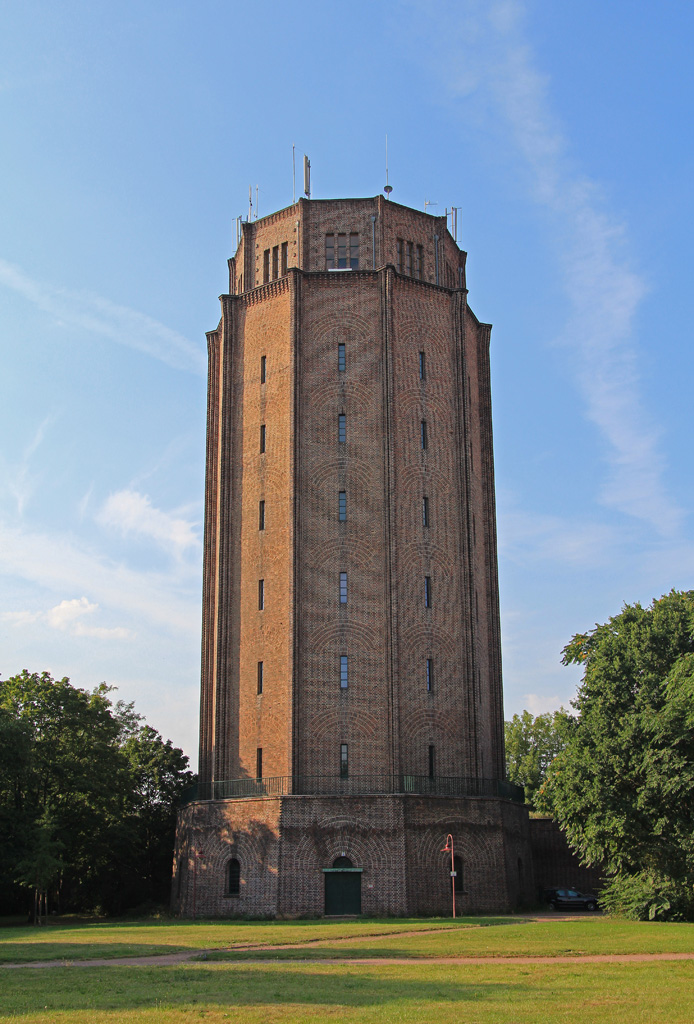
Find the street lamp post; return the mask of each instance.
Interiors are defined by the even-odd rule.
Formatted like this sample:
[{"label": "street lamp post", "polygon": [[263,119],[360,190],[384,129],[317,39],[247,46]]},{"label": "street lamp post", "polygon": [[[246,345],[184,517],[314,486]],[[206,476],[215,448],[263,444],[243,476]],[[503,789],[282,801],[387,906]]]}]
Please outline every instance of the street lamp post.
[{"label": "street lamp post", "polygon": [[196,915],[196,893],[197,871],[197,865],[198,859],[202,857],[204,853],[202,849],[194,849],[193,853],[194,863],[193,888],[193,918],[195,921]]},{"label": "street lamp post", "polygon": [[450,871],[452,892],[452,915],[455,920],[456,915],[455,898],[455,883],[456,875],[454,859],[454,846],[452,834],[447,834],[446,843],[445,847],[440,850],[445,853],[450,852],[451,858],[451,867]]}]

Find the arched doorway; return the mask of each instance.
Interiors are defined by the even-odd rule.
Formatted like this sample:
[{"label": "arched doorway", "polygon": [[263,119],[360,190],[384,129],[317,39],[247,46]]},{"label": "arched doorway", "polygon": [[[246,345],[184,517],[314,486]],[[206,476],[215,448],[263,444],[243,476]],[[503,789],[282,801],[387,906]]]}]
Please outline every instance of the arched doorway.
[{"label": "arched doorway", "polygon": [[335,859],[331,868],[323,869],[325,884],[324,912],[326,916],[352,916],[361,914],[361,883],[362,869],[354,867],[351,860],[345,856],[341,856]]}]

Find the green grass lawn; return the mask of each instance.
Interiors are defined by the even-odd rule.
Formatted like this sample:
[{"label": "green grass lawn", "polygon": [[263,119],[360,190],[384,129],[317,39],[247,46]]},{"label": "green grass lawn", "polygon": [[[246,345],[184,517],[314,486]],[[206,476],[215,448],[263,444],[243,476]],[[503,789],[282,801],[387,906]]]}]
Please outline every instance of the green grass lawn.
[{"label": "green grass lawn", "polygon": [[[77,963],[82,959],[153,955],[181,951],[220,950],[209,955],[215,959],[313,959],[367,957],[454,957],[498,955],[509,956],[661,952],[694,952],[694,924],[641,923],[585,914],[568,920],[531,920],[514,917],[482,917],[451,919],[382,919],[343,921],[260,922],[254,921],[177,921],[113,922],[57,921],[40,928],[25,926],[0,929],[0,963],[61,960]],[[297,949],[261,949],[261,945],[299,944]],[[404,932],[425,933],[407,936]]]},{"label": "green grass lawn", "polygon": [[[173,920],[116,922],[52,919],[45,927],[22,926],[0,928],[0,963],[58,959],[76,960],[103,957],[141,956],[189,950],[197,950],[253,944],[301,943],[338,937],[358,937],[410,930],[425,930],[435,928],[450,928],[454,923],[448,919],[366,919],[351,921],[332,921],[310,920],[286,922],[264,921],[181,921]],[[458,927],[477,925],[482,921],[501,921],[507,918],[460,918]]]},{"label": "green grass lawn", "polygon": [[547,956],[665,952],[694,952],[694,924],[654,923],[631,922],[603,917],[582,916],[562,921],[546,920],[490,919],[478,918],[456,928],[416,936],[390,935],[371,938],[357,938],[338,943],[327,939],[300,949],[229,951],[209,954],[213,959],[312,959],[368,957],[406,957]]},{"label": "green grass lawn", "polygon": [[181,1024],[193,1021],[246,1024],[335,1024],[380,1024],[393,1021],[409,1024],[564,1024],[613,1024],[618,1020],[634,1024],[689,1024],[694,1018],[694,963],[537,965],[435,965],[424,963],[370,967],[356,965],[284,964],[190,964],[174,967],[118,967],[3,970],[0,975],[0,1022],[19,1021],[25,1024]]}]

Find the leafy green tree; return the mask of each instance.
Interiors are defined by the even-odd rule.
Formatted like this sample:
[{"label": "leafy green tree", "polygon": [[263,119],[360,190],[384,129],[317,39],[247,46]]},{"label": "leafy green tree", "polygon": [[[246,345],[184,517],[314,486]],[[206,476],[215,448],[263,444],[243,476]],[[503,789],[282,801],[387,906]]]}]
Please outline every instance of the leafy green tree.
[{"label": "leafy green tree", "polygon": [[694,919],[694,598],[694,592],[673,591],[644,608],[639,604],[624,607],[621,613],[590,632],[576,635],[564,650],[564,662],[584,665],[584,676],[574,706],[579,714],[566,746],[553,763],[543,790],[570,842],[586,863],[604,865],[612,878],[602,897],[608,907],[641,918]]},{"label": "leafy green tree", "polygon": [[538,794],[551,764],[566,744],[573,719],[563,708],[558,711],[534,716],[526,709],[521,715],[515,714],[511,721],[505,722],[505,742],[507,778],[517,785],[524,787],[526,802],[538,810]]},{"label": "leafy green tree", "polygon": [[7,879],[33,889],[35,907],[46,891],[61,909],[119,912],[136,903],[166,900],[170,878],[176,805],[180,791],[192,782],[185,755],[143,723],[130,704],[111,702],[111,689],[103,683],[90,692],[73,687],[68,680],[25,671],[0,683],[0,831],[0,875],[4,880],[0,895],[7,906],[12,894]]}]

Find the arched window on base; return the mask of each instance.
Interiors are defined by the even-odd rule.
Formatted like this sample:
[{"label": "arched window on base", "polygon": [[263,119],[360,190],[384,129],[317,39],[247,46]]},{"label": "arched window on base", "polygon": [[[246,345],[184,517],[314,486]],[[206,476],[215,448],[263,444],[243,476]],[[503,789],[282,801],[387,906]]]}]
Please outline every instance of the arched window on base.
[{"label": "arched window on base", "polygon": [[226,871],[226,890],[225,895],[230,896],[240,896],[240,873],[241,867],[238,858],[231,858],[227,864]]}]

